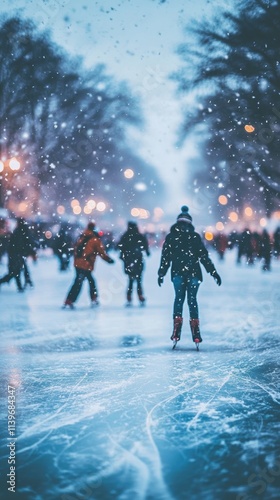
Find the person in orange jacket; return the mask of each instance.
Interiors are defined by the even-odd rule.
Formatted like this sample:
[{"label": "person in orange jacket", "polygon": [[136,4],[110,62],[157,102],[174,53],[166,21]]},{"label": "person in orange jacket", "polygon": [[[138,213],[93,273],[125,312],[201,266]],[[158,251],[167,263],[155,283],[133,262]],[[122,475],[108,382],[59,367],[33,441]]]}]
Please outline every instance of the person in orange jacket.
[{"label": "person in orange jacket", "polygon": [[92,306],[98,305],[98,295],[95,281],[91,273],[93,271],[96,258],[99,255],[104,260],[110,264],[114,264],[114,261],[106,252],[99,236],[95,229],[95,222],[90,222],[87,227],[78,240],[74,249],[74,265],[76,272],[76,276],[74,282],[71,287],[64,302],[63,308],[67,306],[73,309],[74,307],[74,303],[77,299],[81,291],[83,282],[86,278],[89,283],[89,292]]}]

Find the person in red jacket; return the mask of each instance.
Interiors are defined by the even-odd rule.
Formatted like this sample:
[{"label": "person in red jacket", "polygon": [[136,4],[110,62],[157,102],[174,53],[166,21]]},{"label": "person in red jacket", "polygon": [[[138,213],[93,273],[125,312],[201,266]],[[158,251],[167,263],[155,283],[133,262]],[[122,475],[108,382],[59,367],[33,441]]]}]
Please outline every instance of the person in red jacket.
[{"label": "person in red jacket", "polygon": [[73,284],[70,289],[65,300],[63,307],[68,306],[73,309],[74,307],[74,303],[77,299],[81,291],[83,282],[86,278],[89,283],[89,292],[92,305],[98,305],[98,295],[95,281],[91,273],[93,271],[96,258],[99,255],[104,260],[110,264],[114,263],[114,261],[106,252],[99,236],[95,229],[95,223],[90,222],[86,229],[76,243],[74,250],[74,265],[76,272],[76,277]]}]

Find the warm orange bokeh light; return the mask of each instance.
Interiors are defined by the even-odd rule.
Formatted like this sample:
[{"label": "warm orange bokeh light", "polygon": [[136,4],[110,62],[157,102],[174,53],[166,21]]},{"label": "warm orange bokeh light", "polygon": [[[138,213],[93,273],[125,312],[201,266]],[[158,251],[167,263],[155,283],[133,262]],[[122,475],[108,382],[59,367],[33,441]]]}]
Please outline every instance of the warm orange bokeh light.
[{"label": "warm orange bokeh light", "polygon": [[87,205],[86,205],[83,210],[85,214],[90,214],[92,211],[92,209]]},{"label": "warm orange bokeh light", "polygon": [[208,241],[212,241],[213,239],[213,233],[209,231],[205,232],[205,239]]},{"label": "warm orange bokeh light", "polygon": [[76,199],[75,199],[71,201],[71,207],[74,208],[75,206],[79,206],[79,201]]},{"label": "warm orange bokeh light", "polygon": [[75,215],[79,215],[80,214],[82,210],[80,206],[76,205],[78,206],[74,206],[73,208],[73,212]]},{"label": "warm orange bokeh light", "polygon": [[253,211],[251,207],[246,207],[244,211],[244,212],[246,216],[251,217],[253,215]]},{"label": "warm orange bokeh light", "polygon": [[138,217],[140,214],[140,210],[137,208],[132,208],[131,211],[131,215],[135,217]]},{"label": "warm orange bokeh light", "polygon": [[222,205],[226,205],[228,202],[228,198],[224,195],[220,195],[218,199],[219,203]]},{"label": "warm orange bokeh light", "polygon": [[216,227],[216,228],[218,231],[222,231],[224,228],[224,224],[221,222],[217,222]]},{"label": "warm orange bokeh light", "polygon": [[255,128],[255,127],[249,124],[246,124],[244,127],[245,131],[249,133],[250,133],[254,132]]},{"label": "warm orange bokeh light", "polygon": [[238,218],[238,214],[235,212],[231,212],[229,215],[229,219],[233,222],[237,222]]}]

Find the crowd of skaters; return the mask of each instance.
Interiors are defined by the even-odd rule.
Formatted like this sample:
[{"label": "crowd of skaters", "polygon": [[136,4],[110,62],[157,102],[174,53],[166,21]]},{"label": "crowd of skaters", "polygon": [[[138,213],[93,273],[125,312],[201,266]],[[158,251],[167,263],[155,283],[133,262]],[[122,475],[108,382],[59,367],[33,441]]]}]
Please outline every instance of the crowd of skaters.
[{"label": "crowd of skaters", "polygon": [[[69,269],[71,258],[75,259],[75,247],[78,243],[81,233],[81,228],[62,222],[49,240],[44,237],[44,233],[33,223],[29,223],[20,216],[16,221],[16,225],[13,231],[9,230],[5,219],[0,219],[0,263],[4,254],[8,254],[8,273],[0,278],[0,284],[10,282],[14,277],[19,292],[23,292],[28,286],[33,287],[33,282],[31,278],[28,262],[29,258],[36,262],[37,258],[37,253],[40,248],[50,247],[58,260],[60,271],[65,271]],[[269,234],[266,229],[258,231],[247,228],[239,232],[234,230],[229,233],[220,232],[214,235],[212,242],[204,240],[204,233],[200,234],[208,247],[218,252],[220,260],[224,260],[227,252],[236,249],[236,264],[244,263],[250,266],[261,261],[263,271],[270,271],[272,258],[280,259],[280,225],[275,231]],[[89,223],[89,227],[93,227],[95,237],[102,245],[105,250],[120,250],[120,257],[124,262],[124,272],[129,275],[129,267],[132,271],[132,263],[138,258],[139,263],[135,273],[142,276],[143,264],[142,253],[149,255],[149,246],[155,246],[162,247],[166,237],[166,232],[159,235],[145,234],[140,233],[137,224],[129,220],[127,230],[118,240],[112,233],[103,233]],[[135,280],[130,276],[126,299],[131,302],[132,288]],[[144,302],[144,298],[139,280],[137,286],[139,291],[140,301]],[[128,240],[134,242],[125,249]],[[137,248],[136,255],[132,252],[132,248]],[[84,231],[89,231],[87,226]]]},{"label": "crowd of skaters", "polygon": [[[258,260],[262,260],[262,269],[268,272],[271,268],[271,257],[280,258],[280,226],[271,236],[265,228],[261,232],[251,231],[248,227],[241,232],[233,231],[228,234],[220,232],[212,238],[211,243],[205,239],[205,233],[200,234],[196,232],[187,206],[183,206],[179,215],[167,234],[161,234],[161,239],[155,237],[154,241],[162,250],[158,273],[158,283],[160,287],[169,268],[171,268],[171,280],[174,286],[173,329],[171,339],[176,344],[180,339],[183,320],[183,307],[186,298],[188,306],[190,319],[190,326],[194,342],[201,343],[197,298],[198,289],[203,280],[200,264],[204,266],[207,273],[211,275],[220,287],[222,280],[208,253],[209,243],[215,249],[222,261],[227,250],[237,249],[237,264],[241,263],[243,258],[247,265],[252,265]],[[112,249],[119,252],[119,257],[123,262],[123,270],[127,277],[126,306],[131,306],[134,292],[141,306],[145,305],[146,298],[143,289],[142,277],[144,266],[144,258],[150,255],[151,238],[140,232],[136,222],[128,221],[126,231],[116,239],[113,234],[98,231],[94,222],[89,222],[84,230],[61,224],[56,232],[50,239],[47,246],[52,248],[53,254],[57,256],[61,273],[69,268],[72,255],[76,275],[66,295],[62,307],[73,309],[82,289],[83,283],[87,280],[91,306],[99,306],[97,283],[93,274],[96,259],[99,257],[109,264],[114,264],[114,259],[107,253]],[[15,229],[10,233],[0,220],[0,260],[6,252],[8,256],[8,272],[0,278],[0,285],[15,280],[19,292],[23,292],[29,286],[33,286],[27,259],[31,258],[36,262],[38,249],[46,247],[46,241],[35,227],[22,218],[17,218]]]},{"label": "crowd of skaters", "polygon": [[257,262],[262,262],[262,267],[263,271],[270,271],[272,258],[280,258],[280,225],[271,235],[265,228],[261,231],[251,230],[247,228],[240,232],[234,231],[228,234],[221,232],[215,235],[212,242],[212,246],[217,252],[221,260],[223,260],[227,250],[237,249],[237,254],[236,263],[240,265],[243,261],[249,266],[253,265]]}]

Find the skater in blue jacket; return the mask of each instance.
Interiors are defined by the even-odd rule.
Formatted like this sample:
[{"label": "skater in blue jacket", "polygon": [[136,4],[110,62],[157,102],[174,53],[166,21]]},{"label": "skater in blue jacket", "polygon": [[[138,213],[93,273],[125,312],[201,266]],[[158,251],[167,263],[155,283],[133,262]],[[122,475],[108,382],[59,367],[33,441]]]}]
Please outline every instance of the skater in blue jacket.
[{"label": "skater in blue jacket", "polygon": [[171,339],[175,343],[180,340],[181,332],[183,321],[183,307],[186,295],[190,314],[190,326],[193,340],[196,344],[197,348],[202,339],[200,334],[197,298],[197,294],[199,286],[203,279],[200,264],[201,261],[207,272],[211,274],[219,286],[221,285],[221,279],[215,268],[214,264],[211,260],[199,234],[195,232],[191,217],[188,211],[188,207],[183,206],[175,224],[171,227],[170,232],[166,237],[163,246],[161,260],[158,272],[158,283],[161,287],[163,280],[171,264],[171,279],[173,283],[175,292],[175,298],[173,312],[173,316],[174,324]]}]

